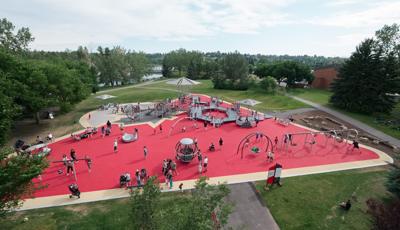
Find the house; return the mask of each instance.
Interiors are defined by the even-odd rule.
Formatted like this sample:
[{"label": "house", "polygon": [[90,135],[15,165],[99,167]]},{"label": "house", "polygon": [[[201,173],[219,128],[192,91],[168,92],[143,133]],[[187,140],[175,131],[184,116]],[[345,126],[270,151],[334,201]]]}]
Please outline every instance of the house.
[{"label": "house", "polygon": [[322,68],[316,69],[313,71],[314,79],[311,85],[312,88],[325,89],[329,89],[331,84],[333,81],[333,80],[337,78],[338,73],[337,68],[333,67],[324,67],[326,68]]}]

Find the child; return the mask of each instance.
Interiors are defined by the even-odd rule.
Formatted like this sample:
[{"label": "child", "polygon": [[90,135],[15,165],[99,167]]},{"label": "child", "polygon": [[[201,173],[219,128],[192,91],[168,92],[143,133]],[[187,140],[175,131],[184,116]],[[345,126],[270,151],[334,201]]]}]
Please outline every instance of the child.
[{"label": "child", "polygon": [[202,163],[200,162],[198,166],[198,171],[201,176],[202,173]]},{"label": "child", "polygon": [[113,144],[114,148],[114,153],[117,153],[118,149],[117,150],[118,146],[118,141],[116,138],[114,141],[114,146]]},{"label": "child", "polygon": [[270,150],[267,154],[267,160],[268,162],[272,162],[274,159],[274,153],[271,151]]},{"label": "child", "polygon": [[207,172],[208,161],[208,157],[206,155],[203,162],[204,170],[204,172]]}]

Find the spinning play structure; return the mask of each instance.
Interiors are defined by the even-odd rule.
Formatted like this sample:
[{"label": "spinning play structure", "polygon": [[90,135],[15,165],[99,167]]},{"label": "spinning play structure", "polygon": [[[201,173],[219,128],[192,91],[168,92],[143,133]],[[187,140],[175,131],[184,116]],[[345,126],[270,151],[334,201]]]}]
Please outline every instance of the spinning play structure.
[{"label": "spinning play structure", "polygon": [[191,138],[183,138],[176,144],[175,149],[176,154],[176,158],[182,162],[188,163],[189,162],[194,158],[198,150],[197,146]]},{"label": "spinning play structure", "polygon": [[[35,191],[35,199],[28,199],[23,206],[34,208],[68,204],[70,202],[68,186],[74,183],[78,185],[81,192],[79,202],[83,202],[129,196],[129,190],[119,189],[119,176],[128,171],[132,176],[136,169],[146,168],[149,176],[156,176],[163,182],[162,166],[164,159],[176,159],[176,167],[179,173],[174,176],[174,186],[172,190],[178,190],[177,186],[182,182],[186,188],[193,188],[195,180],[199,177],[198,168],[199,162],[196,158],[196,152],[201,151],[203,158],[207,155],[208,161],[207,172],[202,174],[210,178],[211,183],[236,183],[266,179],[268,168],[278,163],[283,166],[282,176],[295,175],[373,166],[386,164],[394,161],[388,156],[379,150],[361,145],[359,151],[347,151],[351,146],[346,139],[353,140],[357,135],[356,131],[333,130],[326,132],[319,132],[294,124],[281,125],[273,119],[263,119],[263,115],[241,107],[237,103],[231,104],[214,97],[203,95],[190,95],[166,102],[165,109],[169,109],[171,116],[156,119],[156,123],[144,122],[124,126],[123,131],[117,123],[112,124],[111,133],[103,137],[100,132],[92,133],[90,137],[74,141],[69,134],[47,145],[53,150],[47,157],[51,165],[42,173],[40,180],[34,178],[33,182],[48,185],[44,189]],[[78,159],[85,159],[87,155],[94,162],[90,173],[84,160],[75,165],[77,179],[72,175],[66,176],[65,167],[61,162],[64,154],[69,153],[73,148]],[[292,142],[298,145],[284,144],[284,137],[292,134]],[[275,152],[273,161],[267,161],[267,154],[271,151]],[[118,153],[113,152],[113,142],[118,140]],[[151,112],[153,116],[163,114],[163,110],[156,110],[161,112]],[[179,131],[170,136],[168,130],[175,129]],[[144,145],[148,150],[148,155],[143,157]],[[208,150],[211,144],[215,144],[215,151]],[[87,113],[80,122],[88,122]],[[172,114],[174,108],[184,112]],[[104,120],[97,128],[98,130],[108,120]],[[219,138],[223,138],[223,145],[219,145]],[[203,128],[203,123],[214,124]],[[246,117],[250,126],[238,122],[246,122]],[[140,111],[143,115],[153,109],[144,111]],[[196,123],[198,128],[188,128]],[[279,143],[275,145],[274,139],[279,139]],[[88,127],[88,123],[82,123],[84,127]],[[110,119],[112,123],[119,119]],[[187,129],[178,129],[180,125]],[[340,145],[337,136],[342,139]],[[84,134],[84,130],[76,133]]]}]

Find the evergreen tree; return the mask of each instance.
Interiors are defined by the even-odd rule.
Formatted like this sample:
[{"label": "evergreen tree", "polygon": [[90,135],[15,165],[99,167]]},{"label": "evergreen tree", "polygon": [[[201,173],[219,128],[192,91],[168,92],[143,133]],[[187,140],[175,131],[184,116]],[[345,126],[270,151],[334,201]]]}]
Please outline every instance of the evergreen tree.
[{"label": "evergreen tree", "polygon": [[387,56],[383,55],[382,48],[378,47],[373,39],[366,39],[357,47],[355,51],[339,71],[339,75],[332,85],[333,94],[330,100],[333,105],[346,110],[370,114],[376,112],[390,112],[395,104],[394,98],[387,93],[393,93],[400,89],[397,62],[393,55]]}]

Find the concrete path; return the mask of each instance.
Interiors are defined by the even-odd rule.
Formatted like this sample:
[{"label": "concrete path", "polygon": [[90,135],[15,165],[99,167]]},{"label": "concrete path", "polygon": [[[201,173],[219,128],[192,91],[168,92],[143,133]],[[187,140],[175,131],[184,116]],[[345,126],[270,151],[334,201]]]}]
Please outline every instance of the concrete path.
[{"label": "concrete path", "polygon": [[230,214],[226,228],[226,229],[230,229],[257,230],[264,230],[266,229],[271,230],[275,230],[279,229],[279,227],[273,218],[270,212],[259,195],[256,194],[254,184],[250,182],[244,183],[229,185],[231,192],[228,197],[228,201],[235,204],[233,213]]},{"label": "concrete path", "polygon": [[371,134],[384,141],[386,141],[395,146],[400,147],[400,140],[390,136],[372,127],[352,118],[346,115],[334,110],[329,108],[298,97],[291,95],[287,95],[290,97],[294,99],[309,105],[317,109],[330,114],[346,122],[347,122],[364,131]]}]

